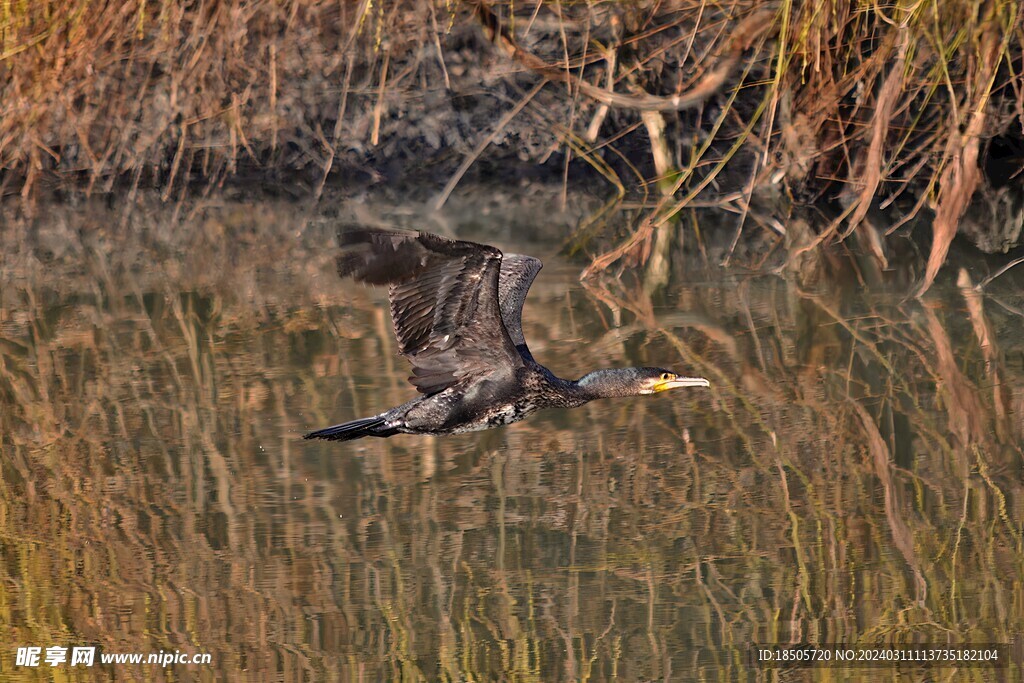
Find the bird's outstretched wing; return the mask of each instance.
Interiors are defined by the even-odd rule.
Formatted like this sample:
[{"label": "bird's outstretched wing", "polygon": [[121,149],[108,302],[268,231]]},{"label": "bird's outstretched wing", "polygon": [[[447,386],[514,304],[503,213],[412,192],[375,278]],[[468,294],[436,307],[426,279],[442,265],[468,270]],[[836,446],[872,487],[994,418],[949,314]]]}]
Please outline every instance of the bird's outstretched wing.
[{"label": "bird's outstretched wing", "polygon": [[500,370],[512,370],[524,363],[503,323],[498,294],[502,255],[496,248],[470,242],[449,240],[429,233],[360,228],[341,232],[338,240],[342,250],[337,260],[338,274],[371,284],[388,284],[392,318],[401,353],[411,361],[414,371],[410,381],[421,393],[430,395],[456,384]]},{"label": "bird's outstretched wing", "polygon": [[509,336],[519,352],[525,360],[532,362],[533,358],[527,346],[522,328],[522,310],[530,287],[543,265],[541,261],[533,257],[517,254],[505,254],[502,259],[498,285],[498,295],[502,319]]}]

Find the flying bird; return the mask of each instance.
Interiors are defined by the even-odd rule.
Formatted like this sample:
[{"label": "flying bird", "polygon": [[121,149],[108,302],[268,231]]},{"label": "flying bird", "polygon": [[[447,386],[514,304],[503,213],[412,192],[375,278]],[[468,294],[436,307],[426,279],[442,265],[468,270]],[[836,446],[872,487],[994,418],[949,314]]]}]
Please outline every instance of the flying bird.
[{"label": "flying bird", "polygon": [[665,369],[649,367],[597,370],[577,380],[561,379],[534,360],[523,336],[521,314],[528,290],[543,265],[539,258],[505,253],[491,246],[449,239],[429,233],[382,229],[361,228],[339,233],[338,275],[373,285],[388,285],[391,314],[400,352],[413,365],[410,380],[421,396],[379,414],[310,432],[303,438],[347,441],[367,436],[386,437],[401,433],[441,435],[488,429],[517,422],[541,408],[575,408],[596,399],[652,394],[683,387],[709,387],[707,379],[696,377],[684,377]]}]

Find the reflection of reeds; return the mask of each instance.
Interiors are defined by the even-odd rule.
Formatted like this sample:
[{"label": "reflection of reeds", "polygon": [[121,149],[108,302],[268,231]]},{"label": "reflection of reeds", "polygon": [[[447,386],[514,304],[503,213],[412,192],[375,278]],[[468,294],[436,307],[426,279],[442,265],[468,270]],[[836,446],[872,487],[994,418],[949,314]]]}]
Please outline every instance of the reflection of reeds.
[{"label": "reflection of reeds", "polygon": [[[64,216],[68,228],[5,236],[5,286],[0,296],[0,531],[2,631],[8,643],[76,642],[130,650],[187,649],[213,652],[216,675],[435,680],[665,679],[694,670],[745,676],[750,642],[894,640],[1004,641],[1021,629],[1021,543],[1020,422],[1008,418],[998,430],[992,377],[1002,377],[1007,408],[1024,404],[1020,372],[970,334],[983,328],[994,347],[1010,313],[972,304],[974,322],[943,308],[850,301],[824,293],[809,295],[776,278],[677,290],[679,312],[657,307],[626,279],[604,282],[601,299],[574,288],[574,271],[545,270],[527,307],[527,331],[536,355],[567,376],[603,366],[650,362],[694,370],[712,378],[712,392],[593,404],[577,411],[545,413],[508,429],[441,440],[405,438],[356,442],[346,450],[299,441],[303,428],[383,408],[409,397],[380,295],[339,283],[313,234],[309,245],[265,238],[292,210],[265,208],[256,222],[229,206],[204,213],[211,234],[253,237],[213,241],[187,259],[166,258],[179,247],[145,238],[81,244],[90,211]],[[38,268],[39,243],[59,236],[70,250]]]}]

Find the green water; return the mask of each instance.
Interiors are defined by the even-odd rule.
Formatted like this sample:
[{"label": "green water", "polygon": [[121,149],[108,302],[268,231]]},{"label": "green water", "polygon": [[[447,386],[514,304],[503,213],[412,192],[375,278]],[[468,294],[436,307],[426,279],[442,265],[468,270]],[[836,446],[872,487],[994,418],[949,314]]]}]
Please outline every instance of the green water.
[{"label": "green water", "polygon": [[[695,258],[661,295],[649,297],[632,267],[581,286],[581,263],[556,256],[567,225],[513,230],[515,206],[448,224],[453,233],[541,257],[546,263],[525,308],[525,331],[534,355],[558,374],[574,378],[600,366],[656,365],[710,378],[713,388],[598,402],[573,411],[547,411],[506,429],[442,438],[408,436],[343,443],[304,442],[304,431],[381,411],[415,395],[391,333],[385,293],[338,280],[333,271],[332,218],[302,218],[286,203],[223,202],[186,210],[160,206],[131,214],[95,206],[54,208],[13,224],[5,235],[0,308],[0,674],[15,677],[331,680],[774,680],[779,676],[829,679],[837,670],[782,673],[750,662],[752,643],[1011,642],[1024,630],[1024,532],[1022,316],[1019,293],[976,298],[947,281],[923,303],[851,286],[804,291],[780,274],[727,271]],[[15,666],[15,649],[20,646],[97,646],[101,651],[210,653],[210,665]],[[960,671],[977,679],[1020,679],[1019,663],[1007,669]],[[842,672],[863,681],[897,677],[896,667]]]}]

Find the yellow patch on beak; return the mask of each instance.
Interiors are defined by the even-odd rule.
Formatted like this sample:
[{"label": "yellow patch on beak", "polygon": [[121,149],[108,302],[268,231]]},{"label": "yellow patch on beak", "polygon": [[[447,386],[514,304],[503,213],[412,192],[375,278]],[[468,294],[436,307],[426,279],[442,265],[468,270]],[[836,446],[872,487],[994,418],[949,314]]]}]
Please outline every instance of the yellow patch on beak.
[{"label": "yellow patch on beak", "polygon": [[658,379],[655,383],[652,390],[656,393],[664,391],[670,389],[672,381],[671,379]]}]

